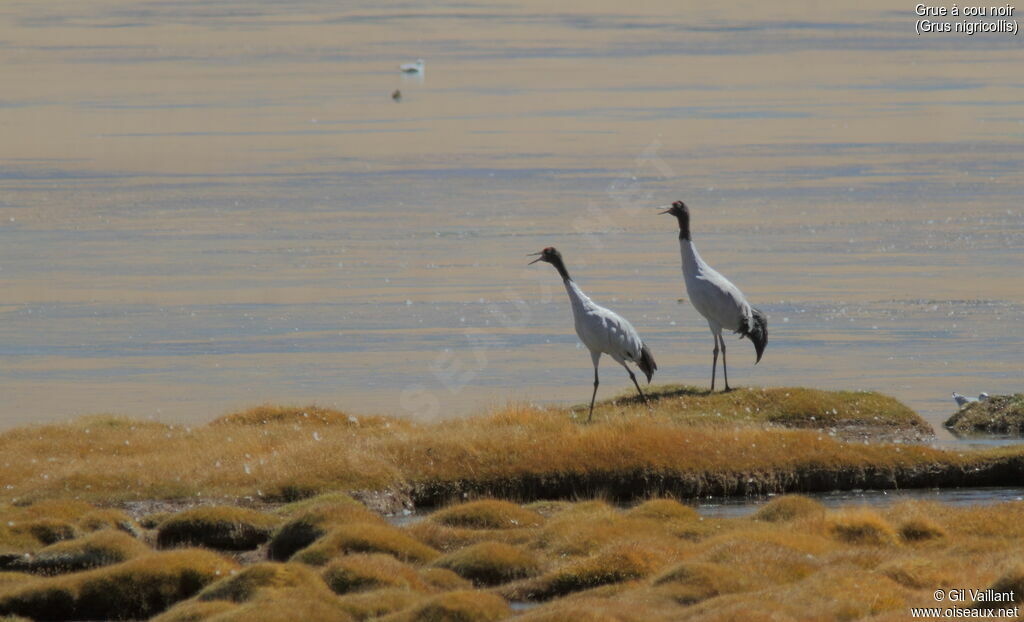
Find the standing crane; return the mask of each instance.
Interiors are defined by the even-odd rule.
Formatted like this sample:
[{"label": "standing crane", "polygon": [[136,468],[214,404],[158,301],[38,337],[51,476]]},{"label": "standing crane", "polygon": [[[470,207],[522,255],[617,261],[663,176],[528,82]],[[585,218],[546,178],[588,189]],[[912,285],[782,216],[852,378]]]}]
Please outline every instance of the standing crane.
[{"label": "standing crane", "polygon": [[690,232],[690,215],[687,206],[681,201],[677,201],[660,214],[668,213],[676,217],[679,225],[679,240],[685,286],[691,303],[698,312],[707,320],[714,339],[711,391],[714,391],[716,368],[720,345],[722,355],[725,390],[729,391],[726,361],[726,347],[722,334],[723,328],[740,334],[741,338],[746,337],[753,343],[757,356],[755,364],[760,361],[767,342],[767,320],[764,313],[750,305],[741,291],[730,281],[705,263],[701,258],[692,242]]},{"label": "standing crane", "polygon": [[542,261],[552,264],[561,276],[571,303],[576,333],[581,341],[590,351],[594,368],[594,381],[588,421],[592,419],[594,403],[599,382],[598,369],[601,354],[607,354],[624,367],[642,399],[649,406],[649,402],[640,387],[632,370],[627,366],[626,361],[631,361],[645,374],[649,384],[657,365],[649,349],[643,342],[634,327],[624,318],[612,311],[598,305],[585,295],[569,275],[559,251],[551,246],[533,254],[540,256],[529,264]]}]

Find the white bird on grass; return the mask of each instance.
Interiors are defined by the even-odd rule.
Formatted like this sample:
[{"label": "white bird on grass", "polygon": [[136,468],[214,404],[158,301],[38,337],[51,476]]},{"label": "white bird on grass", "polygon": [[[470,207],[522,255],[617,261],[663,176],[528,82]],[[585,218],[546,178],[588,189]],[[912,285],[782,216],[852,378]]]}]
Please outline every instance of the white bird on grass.
[{"label": "white bird on grass", "polygon": [[725,379],[725,390],[729,391],[726,361],[726,347],[722,334],[722,329],[728,329],[750,339],[754,346],[757,357],[755,364],[760,361],[767,342],[767,320],[764,313],[750,305],[740,290],[730,281],[706,264],[701,258],[691,240],[689,224],[690,217],[688,207],[681,201],[676,201],[666,210],[660,213],[674,214],[679,224],[679,239],[684,279],[688,296],[692,305],[707,320],[714,339],[711,391],[714,391],[716,368],[720,345]]},{"label": "white bird on grass", "polygon": [[403,73],[416,74],[420,74],[425,73],[425,65],[423,59],[417,59],[416,63],[406,63],[400,65],[400,69]]},{"label": "white bird on grass", "polygon": [[989,395],[985,392],[980,393],[978,397],[971,397],[962,395],[956,392],[952,392],[952,397],[957,405],[961,408],[970,403],[989,400]]},{"label": "white bird on grass", "polygon": [[649,349],[629,322],[618,314],[595,303],[586,296],[570,277],[558,250],[549,247],[538,253],[539,257],[530,264],[542,261],[552,264],[560,274],[570,300],[576,332],[580,340],[590,351],[594,368],[594,382],[588,422],[592,419],[594,403],[599,382],[598,373],[599,360],[602,354],[607,354],[626,369],[640,396],[649,405],[647,398],[642,391],[632,370],[627,366],[626,361],[631,361],[645,374],[649,384],[657,365]]}]

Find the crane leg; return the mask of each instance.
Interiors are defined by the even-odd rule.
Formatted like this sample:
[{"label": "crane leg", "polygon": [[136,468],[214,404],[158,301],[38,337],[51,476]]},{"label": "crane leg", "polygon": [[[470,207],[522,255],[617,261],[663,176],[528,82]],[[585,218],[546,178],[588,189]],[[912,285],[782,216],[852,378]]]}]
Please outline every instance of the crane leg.
[{"label": "crane leg", "polygon": [[593,413],[593,409],[596,396],[596,392],[599,384],[598,373],[598,369],[595,364],[594,375],[594,380],[592,397],[590,405],[590,409],[588,417],[588,423],[591,421]]},{"label": "crane leg", "polygon": [[720,334],[717,338],[721,345],[721,352],[723,364],[723,373],[725,384],[725,390],[726,392],[730,391],[728,380],[726,357],[726,345],[724,339]]},{"label": "crane leg", "polygon": [[651,405],[648,399],[641,389],[639,385],[633,372],[624,364],[623,366],[625,367],[640,396],[648,407],[650,409]]},{"label": "crane leg", "polygon": [[717,334],[713,333],[713,338],[715,343],[713,351],[713,364],[712,369],[711,392],[714,392],[717,362],[719,351],[719,345],[718,338]]}]

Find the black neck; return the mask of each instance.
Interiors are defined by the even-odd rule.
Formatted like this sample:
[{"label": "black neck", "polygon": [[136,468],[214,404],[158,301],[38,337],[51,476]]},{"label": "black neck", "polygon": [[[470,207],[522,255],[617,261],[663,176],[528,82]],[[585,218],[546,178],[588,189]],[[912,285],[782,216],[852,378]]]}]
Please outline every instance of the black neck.
[{"label": "black neck", "polygon": [[572,280],[562,260],[561,256],[555,256],[550,262],[556,269],[564,280]]},{"label": "black neck", "polygon": [[689,224],[689,215],[685,213],[677,216],[680,231],[679,236],[680,239],[689,241],[691,240]]}]

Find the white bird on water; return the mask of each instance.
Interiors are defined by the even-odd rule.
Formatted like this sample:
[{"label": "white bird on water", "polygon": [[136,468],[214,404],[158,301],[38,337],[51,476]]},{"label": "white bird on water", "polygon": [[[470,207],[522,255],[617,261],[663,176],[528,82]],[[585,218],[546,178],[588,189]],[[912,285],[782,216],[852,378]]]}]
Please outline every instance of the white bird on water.
[{"label": "white bird on water", "polygon": [[403,73],[416,74],[420,74],[425,73],[425,65],[423,59],[417,59],[416,63],[406,63],[400,65],[400,69]]},{"label": "white bird on water", "polygon": [[588,298],[570,277],[558,250],[548,246],[542,252],[531,254],[540,256],[529,264],[542,261],[552,264],[560,274],[570,300],[576,332],[580,340],[590,351],[594,368],[594,383],[588,421],[592,419],[594,403],[599,382],[598,369],[601,354],[607,354],[624,367],[643,401],[649,404],[638,383],[632,370],[627,366],[626,361],[631,361],[645,374],[649,384],[657,365],[649,349],[630,322],[614,312],[598,305]]},{"label": "white bird on water", "polygon": [[971,397],[962,395],[956,392],[952,392],[952,397],[957,405],[961,408],[970,403],[982,401],[986,401],[989,399],[989,395],[985,392],[980,393],[978,397]]},{"label": "white bird on water", "polygon": [[723,328],[740,334],[740,338],[747,337],[753,343],[757,357],[755,364],[760,361],[767,342],[767,320],[764,313],[750,305],[742,293],[735,285],[704,262],[692,243],[689,224],[690,220],[689,210],[682,201],[675,201],[670,208],[659,213],[675,215],[679,224],[679,239],[683,274],[688,296],[692,305],[707,320],[714,339],[711,391],[714,390],[718,353],[721,348],[726,392],[729,390],[726,361],[726,347],[722,334]]}]

